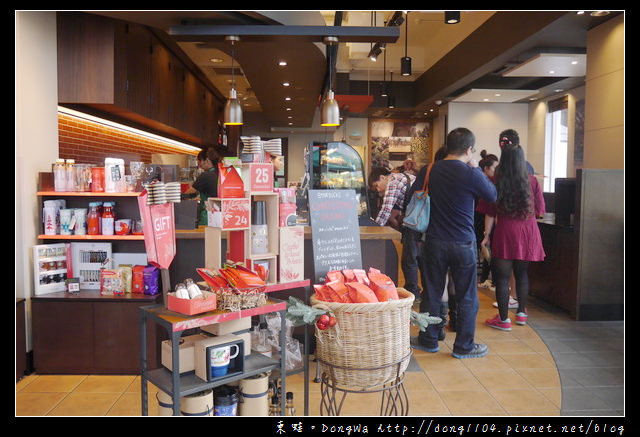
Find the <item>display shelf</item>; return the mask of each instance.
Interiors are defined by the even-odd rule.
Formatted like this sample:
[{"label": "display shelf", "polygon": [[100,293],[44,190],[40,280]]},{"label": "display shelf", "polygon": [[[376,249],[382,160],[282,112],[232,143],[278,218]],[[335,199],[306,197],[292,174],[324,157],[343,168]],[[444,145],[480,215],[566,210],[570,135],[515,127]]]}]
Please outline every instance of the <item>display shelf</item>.
[{"label": "display shelf", "polygon": [[[206,390],[215,387],[236,381],[240,377],[244,379],[253,376],[276,369],[280,365],[279,361],[271,358],[259,353],[253,353],[245,357],[244,372],[240,375],[234,374],[227,377],[217,378],[215,381],[205,382],[193,373],[188,373],[180,375],[180,386],[175,394],[181,397],[186,396]],[[147,375],[147,379],[157,387],[171,396],[174,395],[172,388],[172,372],[165,368],[160,368],[148,371]]]},{"label": "display shelf", "polygon": [[[141,349],[141,393],[142,415],[148,415],[148,393],[147,380],[172,397],[174,415],[180,415],[180,398],[192,394],[214,387],[273,370],[282,375],[286,375],[286,354],[285,339],[287,302],[277,299],[268,299],[266,304],[253,308],[236,311],[225,311],[217,310],[193,316],[189,316],[169,310],[162,304],[140,307],[141,322],[140,327]],[[180,337],[184,331],[226,321],[265,314],[275,312],[280,314],[281,325],[279,343],[282,352],[279,361],[255,352],[245,356],[244,370],[241,374],[237,374],[207,382],[191,373],[181,375],[179,371],[180,365],[179,349]],[[167,330],[171,343],[171,360],[173,371],[163,368],[149,370],[147,366],[146,343],[148,321],[154,322]],[[311,280],[305,280],[282,284],[274,284],[266,287],[265,292],[289,290],[304,287],[308,296]],[[308,346],[305,340],[305,382],[308,381]],[[305,384],[305,414],[308,410],[308,390]],[[285,397],[281,398],[282,412],[285,407]],[[283,377],[281,390],[285,391],[285,381]],[[305,339],[308,335],[305,327]]]},{"label": "display shelf", "polygon": [[58,234],[54,235],[50,235],[40,234],[37,239],[46,240],[73,240],[77,241],[98,240],[121,240],[144,241],[144,235],[78,235],[62,235]]},{"label": "display shelf", "polygon": [[39,196],[49,196],[72,197],[136,197],[140,196],[141,192],[62,192],[50,190],[45,190],[43,191],[38,191],[37,194]]},{"label": "display shelf", "polygon": [[185,330],[213,324],[272,312],[281,311],[286,309],[286,301],[268,300],[266,304],[253,308],[234,311],[215,310],[204,313],[191,316],[179,313],[168,309],[162,305],[145,308],[148,313],[148,317],[155,319],[171,329],[172,332],[180,332]]}]

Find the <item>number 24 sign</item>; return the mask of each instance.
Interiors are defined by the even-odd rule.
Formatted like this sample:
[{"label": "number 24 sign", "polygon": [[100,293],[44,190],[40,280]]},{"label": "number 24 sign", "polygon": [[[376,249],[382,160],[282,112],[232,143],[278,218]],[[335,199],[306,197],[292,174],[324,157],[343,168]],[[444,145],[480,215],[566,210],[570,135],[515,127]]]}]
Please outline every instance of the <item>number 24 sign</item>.
[{"label": "number 24 sign", "polygon": [[249,227],[250,199],[246,198],[240,199],[224,199],[222,205],[222,229],[239,229]]}]

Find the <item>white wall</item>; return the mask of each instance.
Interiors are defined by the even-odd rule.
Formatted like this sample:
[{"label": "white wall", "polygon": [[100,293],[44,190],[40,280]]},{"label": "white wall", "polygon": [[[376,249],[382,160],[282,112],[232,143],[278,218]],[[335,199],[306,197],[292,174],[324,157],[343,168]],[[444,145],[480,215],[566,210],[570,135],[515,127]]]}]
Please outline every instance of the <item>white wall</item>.
[{"label": "white wall", "polygon": [[506,129],[513,129],[517,131],[520,137],[521,144],[527,153],[528,119],[528,104],[524,103],[462,103],[452,102],[447,105],[448,117],[448,131],[461,127],[467,128],[474,133],[476,140],[476,157],[480,159],[480,153],[483,149],[500,157],[500,150],[498,142],[499,133]]},{"label": "white wall", "polygon": [[[15,296],[27,298],[27,326],[29,326],[30,297],[33,289],[32,246],[38,243],[36,238],[41,228],[38,222],[37,197],[38,172],[51,171],[51,165],[58,157],[57,80],[56,12],[34,12],[16,12],[15,19],[16,42],[15,51],[15,230]],[[28,343],[31,335],[27,334]],[[30,350],[29,343],[26,350]]]}]

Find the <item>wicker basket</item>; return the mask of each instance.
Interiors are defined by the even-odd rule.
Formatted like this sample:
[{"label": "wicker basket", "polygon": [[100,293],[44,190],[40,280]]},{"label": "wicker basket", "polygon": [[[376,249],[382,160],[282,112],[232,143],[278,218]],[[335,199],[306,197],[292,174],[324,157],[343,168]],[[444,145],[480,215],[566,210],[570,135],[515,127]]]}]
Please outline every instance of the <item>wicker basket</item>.
[{"label": "wicker basket", "polygon": [[376,303],[341,303],[320,301],[313,294],[310,301],[313,307],[332,311],[338,322],[334,327],[323,330],[316,329],[316,357],[322,366],[324,372],[328,372],[335,386],[363,391],[391,383],[406,370],[411,356],[410,337],[410,317],[414,294],[402,288],[398,288],[399,300]]},{"label": "wicker basket", "polygon": [[236,311],[253,308],[266,304],[267,300],[265,291],[265,287],[258,287],[240,290],[208,286],[216,294],[217,300],[217,308],[221,310],[232,311]]}]

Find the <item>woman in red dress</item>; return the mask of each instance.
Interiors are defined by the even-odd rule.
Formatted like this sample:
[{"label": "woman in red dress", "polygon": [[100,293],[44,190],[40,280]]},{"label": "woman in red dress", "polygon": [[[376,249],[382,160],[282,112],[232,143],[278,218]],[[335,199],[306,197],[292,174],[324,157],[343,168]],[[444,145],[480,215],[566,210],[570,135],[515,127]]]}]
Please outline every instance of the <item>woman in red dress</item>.
[{"label": "woman in red dress", "polygon": [[540,233],[536,219],[545,213],[545,204],[541,188],[536,178],[528,172],[523,149],[519,144],[503,147],[496,175],[497,200],[487,217],[483,245],[488,246],[492,229],[495,224],[491,246],[492,259],[499,314],[493,318],[485,320],[487,325],[494,328],[507,331],[511,331],[511,321],[508,314],[509,290],[509,281],[512,271],[515,278],[518,303],[518,307],[515,320],[516,324],[525,325],[527,320],[526,304],[529,291],[529,282],[527,274],[529,262],[542,261],[545,257]]}]

